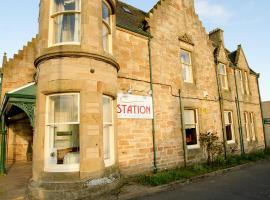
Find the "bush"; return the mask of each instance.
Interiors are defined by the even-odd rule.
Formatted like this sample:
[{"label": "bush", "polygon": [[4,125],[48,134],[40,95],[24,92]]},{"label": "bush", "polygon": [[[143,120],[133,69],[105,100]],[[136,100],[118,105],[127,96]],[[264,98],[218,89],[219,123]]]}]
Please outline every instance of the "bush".
[{"label": "bush", "polygon": [[219,155],[217,156],[215,160],[211,165],[203,164],[196,164],[192,166],[184,168],[178,168],[170,170],[160,171],[156,173],[152,173],[140,176],[137,181],[142,184],[155,186],[167,184],[174,181],[183,180],[200,175],[211,172],[221,169],[227,168],[250,162],[256,161],[264,159],[269,159],[270,157],[270,152],[269,150],[263,151],[265,150],[260,150],[262,151],[259,151],[248,154],[242,155],[244,156],[238,155],[228,155],[226,161],[223,156]]},{"label": "bush", "polygon": [[209,132],[205,133],[201,133],[200,136],[200,142],[203,149],[207,157],[207,164],[209,165],[213,164],[216,158],[221,155],[222,151],[222,146],[220,141],[219,143],[219,137],[218,139],[217,133]]}]

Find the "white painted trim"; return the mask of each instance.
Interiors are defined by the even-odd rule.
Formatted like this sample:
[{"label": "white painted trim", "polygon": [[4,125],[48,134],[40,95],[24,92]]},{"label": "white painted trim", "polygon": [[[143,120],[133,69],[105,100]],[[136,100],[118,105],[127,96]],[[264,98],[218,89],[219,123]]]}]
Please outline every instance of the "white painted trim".
[{"label": "white painted trim", "polygon": [[[80,163],[76,164],[65,164],[60,165],[54,164],[48,164],[50,152],[51,150],[49,146],[50,137],[49,136],[49,126],[53,124],[49,123],[48,122],[48,115],[49,101],[49,97],[54,96],[73,95],[77,95],[78,97],[78,123],[70,123],[73,124],[79,124],[80,126],[80,93],[59,93],[57,94],[47,95],[46,98],[45,120],[45,124],[44,149],[44,171],[47,172],[79,172],[80,170]],[[68,124],[66,123],[54,123],[57,124]]]},{"label": "white painted trim", "polygon": [[[231,122],[230,126],[231,125],[232,136],[232,140],[227,140],[227,144],[234,144],[235,142],[235,134],[234,119],[233,112],[231,111],[224,111],[224,114],[229,113],[231,114],[231,119],[232,117]],[[227,132],[226,134],[226,139],[227,137]],[[226,124],[225,125],[226,127]]]},{"label": "white painted trim", "polygon": [[230,140],[226,142],[228,143],[226,144],[235,144],[235,140]]},{"label": "white painted trim", "polygon": [[199,149],[200,147],[200,145],[198,144],[194,145],[187,145],[187,149],[189,150],[194,149]]},{"label": "white painted trim", "polygon": [[[198,109],[192,109],[192,108],[190,109],[186,108],[188,109],[184,109],[184,111],[187,110],[193,110],[195,111],[196,119],[195,128],[196,126],[196,134],[197,144],[193,145],[188,145],[186,144],[188,150],[195,149],[199,149],[200,147],[200,140],[199,125],[199,118]],[[186,135],[185,136],[186,138]]]},{"label": "white painted trim", "polygon": [[30,82],[32,83],[29,83],[25,85],[20,87],[8,92],[8,94],[11,94],[23,89],[24,89],[35,84],[35,82]]},{"label": "white painted trim", "polygon": [[[107,98],[110,99],[112,112],[112,121],[110,129],[110,136],[109,134],[110,140],[110,159],[104,159],[104,161],[105,167],[109,167],[115,164],[115,140],[114,123],[114,103],[112,98],[108,96],[104,95],[103,94],[103,98]],[[107,124],[109,123],[104,123]],[[104,127],[104,124],[103,125]],[[104,138],[104,135],[103,136]]]}]

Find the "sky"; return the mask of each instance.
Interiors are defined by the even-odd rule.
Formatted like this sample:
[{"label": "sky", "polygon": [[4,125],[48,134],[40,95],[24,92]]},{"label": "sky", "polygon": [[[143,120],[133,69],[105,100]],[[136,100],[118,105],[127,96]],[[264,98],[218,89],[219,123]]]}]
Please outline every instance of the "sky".
[{"label": "sky", "polygon": [[[262,99],[263,101],[270,100],[270,64],[268,64],[268,56],[270,56],[270,52],[268,47],[270,47],[270,0],[195,0],[196,11],[199,15],[202,22],[207,31],[210,31],[218,27],[223,29],[224,31],[225,42],[226,48],[232,51],[236,49],[238,44],[241,44],[244,49],[248,62],[251,68],[258,73],[260,73],[260,84]],[[29,0],[25,1],[11,0],[1,2],[0,23],[0,59],[6,51],[9,58],[26,44],[38,32],[38,10],[39,0]],[[147,12],[153,7],[157,0],[149,0],[145,1],[139,0],[121,0]],[[0,64],[2,63],[2,58]]]}]

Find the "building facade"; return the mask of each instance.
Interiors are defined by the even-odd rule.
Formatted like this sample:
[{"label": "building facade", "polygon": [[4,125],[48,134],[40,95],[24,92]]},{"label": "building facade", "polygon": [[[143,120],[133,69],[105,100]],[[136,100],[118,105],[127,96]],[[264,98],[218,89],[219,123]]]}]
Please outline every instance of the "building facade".
[{"label": "building facade", "polygon": [[268,148],[270,148],[270,102],[268,101],[264,102],[262,102],[263,117],[264,121],[265,135],[265,139],[267,149]]},{"label": "building facade", "polygon": [[[9,61],[4,55],[2,73],[2,93],[1,97],[2,137],[2,163],[6,160],[10,162],[32,160],[33,166],[32,191],[39,191],[45,184],[61,181],[81,183],[113,174],[128,176],[150,171],[177,167],[206,161],[200,142],[200,133],[216,132],[222,145],[224,153],[245,153],[265,148],[258,84],[259,75],[250,68],[241,45],[233,52],[226,49],[222,29],[217,29],[207,34],[195,10],[193,0],[161,0],[147,13],[117,0],[40,0],[39,34]],[[148,102],[145,106],[138,107],[137,101]],[[123,99],[126,105],[120,104]]]}]

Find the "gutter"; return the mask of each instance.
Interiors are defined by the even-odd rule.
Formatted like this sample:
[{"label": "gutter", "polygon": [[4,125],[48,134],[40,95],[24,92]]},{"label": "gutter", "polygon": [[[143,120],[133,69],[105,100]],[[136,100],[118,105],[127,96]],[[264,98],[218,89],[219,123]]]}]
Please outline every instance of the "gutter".
[{"label": "gutter", "polygon": [[156,173],[158,169],[157,168],[156,148],[156,141],[155,134],[156,136],[155,125],[155,115],[154,108],[155,106],[154,101],[154,97],[153,78],[152,61],[151,43],[151,36],[149,36],[148,39],[148,43],[149,59],[150,77],[150,87],[152,99],[153,112],[152,127],[152,131],[153,149],[153,168],[154,173]]},{"label": "gutter", "polygon": [[259,96],[260,106],[261,115],[263,128],[264,141],[265,145],[265,149],[269,148],[267,146],[266,138],[266,134],[264,122],[262,107],[261,94],[260,89],[259,82],[258,78],[259,80],[259,74],[257,74],[256,81],[257,79],[257,84]]},{"label": "gutter", "polygon": [[235,81],[236,93],[235,102],[236,100],[236,106],[238,118],[239,130],[240,138],[241,154],[243,155],[245,154],[245,150],[243,136],[242,122],[241,117],[241,113],[239,99],[238,87],[236,77],[236,70],[234,66],[234,77]]},{"label": "gutter", "polygon": [[186,138],[185,124],[184,121],[184,107],[182,102],[181,91],[179,88],[179,101],[180,111],[181,115],[180,113],[181,124],[182,140],[183,144],[182,147],[183,145],[184,159],[184,167],[188,166],[187,165],[187,153]]},{"label": "gutter", "polygon": [[220,85],[220,81],[218,73],[218,61],[216,61],[216,66],[215,66],[216,68],[215,73],[216,71],[216,75],[218,90],[219,100],[221,116],[220,115],[222,123],[223,140],[224,154],[224,158],[227,159],[227,149],[226,142],[227,144],[226,135],[226,131],[225,126],[224,113],[223,98]]}]

